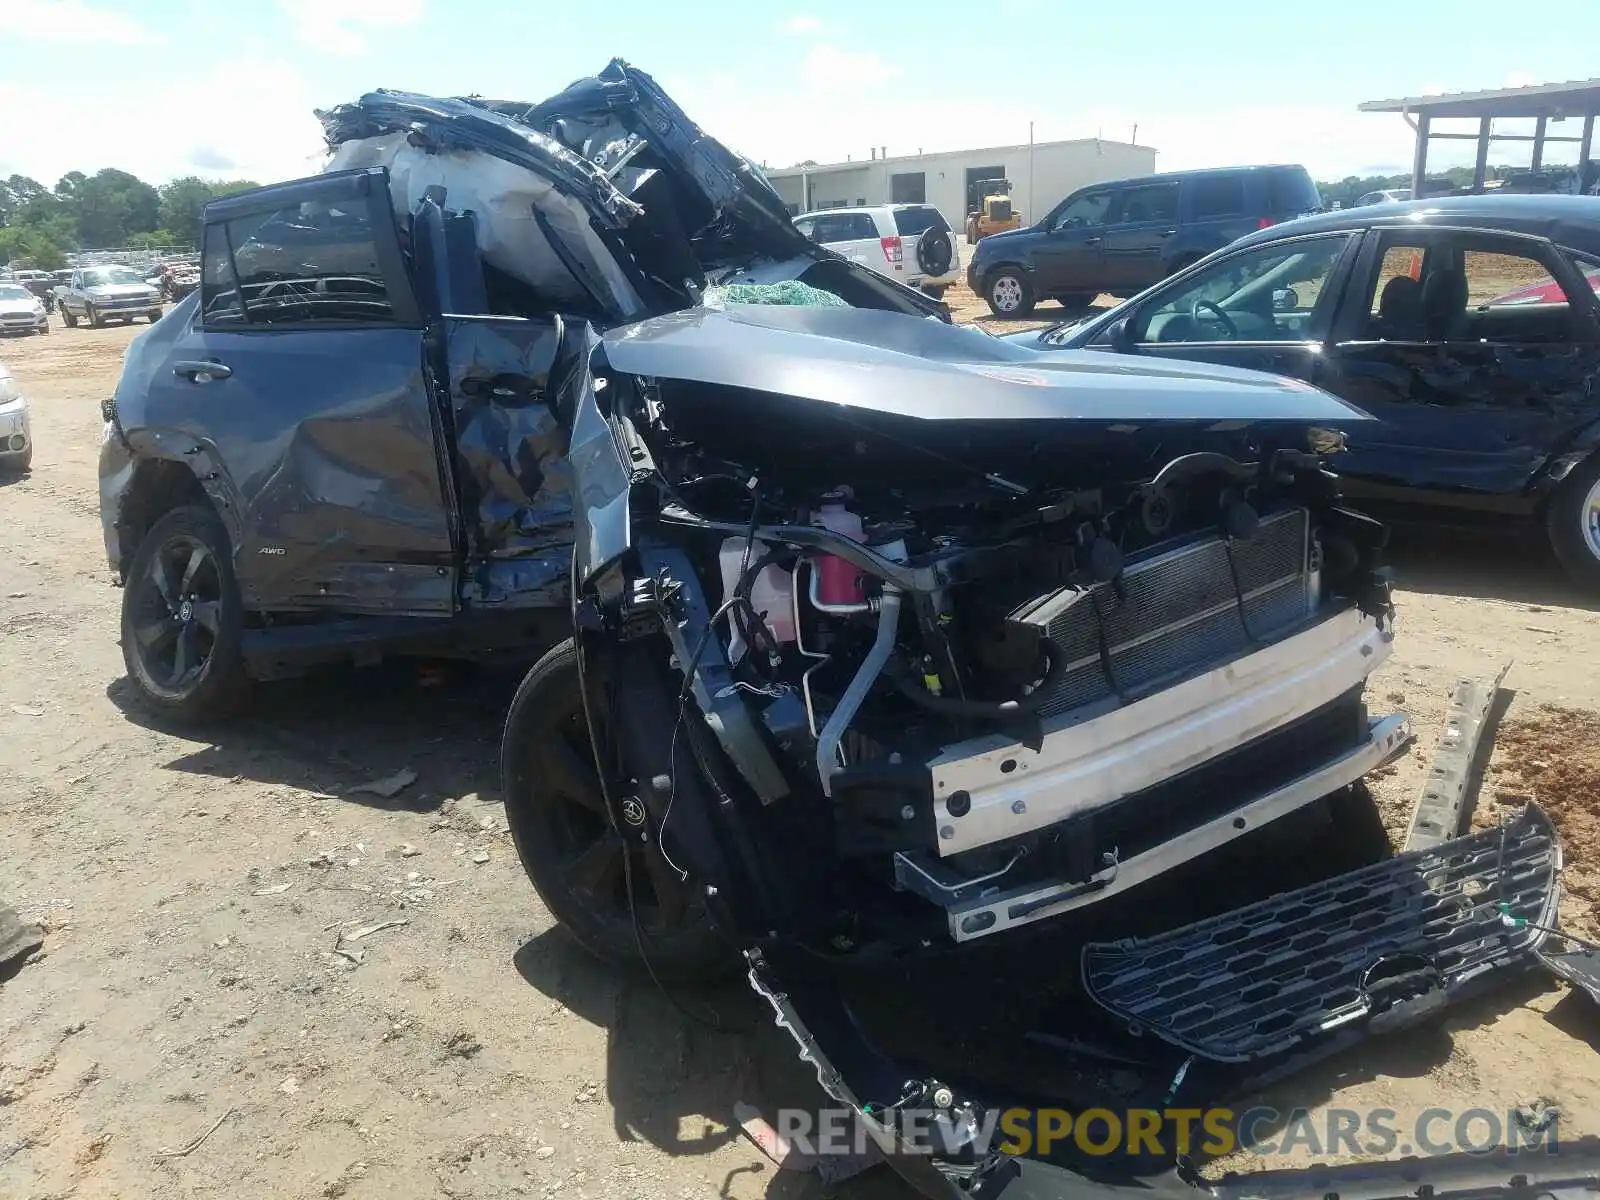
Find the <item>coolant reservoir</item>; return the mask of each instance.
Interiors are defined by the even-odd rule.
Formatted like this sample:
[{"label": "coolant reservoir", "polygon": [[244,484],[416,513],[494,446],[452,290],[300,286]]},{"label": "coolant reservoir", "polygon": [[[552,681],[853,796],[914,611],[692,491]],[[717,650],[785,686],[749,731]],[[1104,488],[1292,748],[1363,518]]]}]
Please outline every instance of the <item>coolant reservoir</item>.
[{"label": "coolant reservoir", "polygon": [[[761,615],[766,626],[778,643],[787,644],[796,641],[793,600],[793,573],[773,564],[762,569],[752,582],[749,599],[753,609]],[[724,603],[732,596],[745,562],[746,538],[731,537],[724,540],[719,550],[719,561]],[[746,644],[737,624],[729,614],[731,633],[729,648],[729,661],[738,662],[744,655]],[[768,552],[767,545],[758,539],[752,548],[749,561],[754,562]]]},{"label": "coolant reservoir", "polygon": [[[858,567],[835,555],[822,554],[815,557],[814,566],[818,576],[817,597],[825,604],[855,604],[865,601],[865,575]],[[843,503],[830,502],[823,504],[813,517],[813,523],[858,542],[865,540],[862,518],[847,509]]]}]

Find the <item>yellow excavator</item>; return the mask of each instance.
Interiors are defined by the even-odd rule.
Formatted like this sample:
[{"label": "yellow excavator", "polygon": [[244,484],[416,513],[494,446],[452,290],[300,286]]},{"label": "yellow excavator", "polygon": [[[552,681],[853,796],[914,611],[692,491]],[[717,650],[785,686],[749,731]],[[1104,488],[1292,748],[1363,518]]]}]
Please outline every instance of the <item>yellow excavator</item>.
[{"label": "yellow excavator", "polygon": [[1012,185],[1008,179],[999,178],[976,181],[969,186],[969,202],[966,223],[966,240],[968,245],[973,245],[983,238],[995,233],[1020,228],[1023,216],[1014,209],[1011,199]]}]

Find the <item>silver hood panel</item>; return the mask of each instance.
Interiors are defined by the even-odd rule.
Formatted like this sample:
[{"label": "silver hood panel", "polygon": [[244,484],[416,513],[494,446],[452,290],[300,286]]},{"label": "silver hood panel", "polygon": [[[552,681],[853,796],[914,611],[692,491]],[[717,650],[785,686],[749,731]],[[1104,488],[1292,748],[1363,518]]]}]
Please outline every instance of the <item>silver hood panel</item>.
[{"label": "silver hood panel", "polygon": [[1343,425],[1372,419],[1358,409],[1308,384],[1263,373],[1204,364],[1148,359],[1088,351],[1043,353],[969,328],[883,311],[734,304],[724,309],[695,308],[616,328],[604,337],[605,356],[615,369],[631,374],[739,387],[928,420],[1077,420],[1134,423],[1171,420],[1325,422]]}]

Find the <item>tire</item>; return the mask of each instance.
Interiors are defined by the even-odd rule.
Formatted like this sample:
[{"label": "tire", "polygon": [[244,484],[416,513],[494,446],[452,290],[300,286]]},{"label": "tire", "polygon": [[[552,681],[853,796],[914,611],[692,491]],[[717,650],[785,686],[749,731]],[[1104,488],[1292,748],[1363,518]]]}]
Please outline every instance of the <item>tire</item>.
[{"label": "tire", "polygon": [[143,706],[173,723],[192,724],[224,718],[238,707],[250,689],[241,654],[243,611],[227,532],[211,508],[196,505],[176,508],[159,519],[144,537],[133,556],[123,590],[121,640],[126,670]]},{"label": "tire", "polygon": [[45,324],[36,331],[41,335],[48,335],[51,331],[50,324],[49,326],[48,319]]},{"label": "tire", "polygon": [[1060,307],[1070,312],[1084,311],[1090,308],[1099,293],[1074,293],[1072,294],[1059,295],[1052,297]]},{"label": "tire", "polygon": [[[714,973],[729,960],[727,945],[714,929],[700,889],[672,872],[653,839],[625,851],[601,792],[583,709],[576,647],[570,639],[551,649],[523,678],[508,712],[501,748],[502,786],[508,826],[526,874],[550,912],[577,942],[598,959],[624,967],[640,967],[639,943],[644,942],[650,968],[662,979],[690,980]],[[626,889],[630,869],[638,926],[630,914]]]},{"label": "tire", "polygon": [[[150,325],[156,324],[161,318],[163,314],[160,310],[152,310],[147,314],[147,320]],[[130,324],[132,323],[130,318]]]},{"label": "tire", "polygon": [[1007,266],[998,269],[989,276],[984,286],[984,296],[992,312],[997,316],[1012,318],[1025,317],[1031,313],[1036,302],[1030,282],[1019,267]]},{"label": "tire", "polygon": [[930,227],[919,236],[915,258],[918,266],[924,275],[936,277],[944,275],[950,270],[955,258],[955,249],[953,234],[945,230]]},{"label": "tire", "polygon": [[93,305],[86,305],[85,313],[87,321],[92,328],[103,328],[105,325],[105,318]]},{"label": "tire", "polygon": [[1546,532],[1556,557],[1571,578],[1586,589],[1600,590],[1600,455],[1593,455],[1574,468],[1549,500],[1545,512]]},{"label": "tire", "polygon": [[64,324],[66,328],[71,329],[77,328],[78,320],[63,301],[59,306]]},{"label": "tire", "polygon": [[936,300],[942,300],[946,293],[948,285],[925,285],[920,289],[924,294]]}]

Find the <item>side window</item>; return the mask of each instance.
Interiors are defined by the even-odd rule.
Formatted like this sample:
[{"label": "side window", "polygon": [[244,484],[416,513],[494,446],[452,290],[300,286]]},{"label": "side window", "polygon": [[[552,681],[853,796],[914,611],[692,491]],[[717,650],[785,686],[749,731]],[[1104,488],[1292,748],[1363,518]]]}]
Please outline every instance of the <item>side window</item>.
[{"label": "side window", "polygon": [[1070,200],[1056,213],[1052,228],[1060,230],[1097,226],[1105,223],[1113,195],[1109,190],[1082,194]]},{"label": "side window", "polygon": [[202,251],[201,314],[202,322],[207,326],[242,324],[244,320],[224,227],[218,223],[205,226]]},{"label": "side window", "polygon": [[305,323],[310,322],[367,323],[393,320],[394,313],[377,260],[375,238],[364,202],[346,205],[307,201],[271,212],[236,218],[226,224],[237,285],[250,324]]},{"label": "side window", "polygon": [[1525,343],[1567,340],[1572,332],[1570,298],[1532,247],[1509,246],[1505,241],[1466,234],[1442,239],[1408,241],[1397,235],[1386,245],[1368,299],[1368,339],[1404,341]]},{"label": "side window", "polygon": [[1385,294],[1392,296],[1408,290],[1408,284],[1397,284],[1390,288],[1390,281],[1403,277],[1415,284],[1419,299],[1424,253],[1422,247],[1407,245],[1390,245],[1383,252],[1369,305],[1369,312],[1375,317],[1379,315]]},{"label": "side window", "polygon": [[1600,297],[1600,260],[1587,255],[1569,252],[1568,256],[1585,279],[1590,288],[1596,295]]},{"label": "side window", "polygon": [[1121,192],[1121,201],[1113,213],[1112,224],[1127,224],[1161,222],[1173,222],[1177,220],[1180,185],[1173,183],[1129,188]]},{"label": "side window", "polygon": [[1245,215],[1245,194],[1244,179],[1240,174],[1212,176],[1197,176],[1191,182],[1191,210],[1194,220],[1203,220]]},{"label": "side window", "polygon": [[843,240],[868,240],[877,239],[879,235],[876,225],[871,215],[864,213],[850,213],[839,218],[844,225]]},{"label": "side window", "polygon": [[841,234],[840,217],[829,215],[820,215],[815,218],[812,236],[814,242],[826,245],[845,240]]},{"label": "side window", "polygon": [[1230,256],[1174,286],[1166,295],[1154,297],[1135,318],[1130,331],[1135,341],[1154,343],[1185,343],[1231,341],[1288,342],[1304,340],[1332,272],[1348,244],[1350,235],[1342,234],[1250,249]]}]

